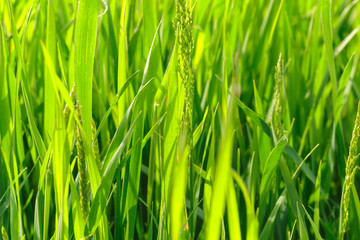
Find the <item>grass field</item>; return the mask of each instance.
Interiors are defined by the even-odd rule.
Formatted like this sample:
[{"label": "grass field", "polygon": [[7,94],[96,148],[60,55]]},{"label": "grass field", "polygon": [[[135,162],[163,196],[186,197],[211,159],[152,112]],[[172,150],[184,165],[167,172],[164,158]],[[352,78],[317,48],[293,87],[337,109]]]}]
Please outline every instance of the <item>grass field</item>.
[{"label": "grass field", "polygon": [[360,135],[360,73],[359,69],[360,29],[360,0],[352,0],[122,0],[0,0],[0,223],[2,239],[172,239],[262,239],[360,239],[360,178],[358,173],[358,139]]}]

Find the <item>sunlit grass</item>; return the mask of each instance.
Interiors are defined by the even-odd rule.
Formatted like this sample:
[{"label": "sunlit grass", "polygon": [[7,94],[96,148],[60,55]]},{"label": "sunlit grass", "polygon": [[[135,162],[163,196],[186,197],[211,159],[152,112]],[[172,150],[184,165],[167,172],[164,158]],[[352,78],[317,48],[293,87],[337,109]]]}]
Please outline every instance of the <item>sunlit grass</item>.
[{"label": "sunlit grass", "polygon": [[357,142],[359,127],[358,103],[360,98],[359,52],[360,4],[358,0],[251,1],[247,0],[33,0],[2,0],[0,7],[0,239],[289,239],[357,239],[360,234],[360,210]]}]

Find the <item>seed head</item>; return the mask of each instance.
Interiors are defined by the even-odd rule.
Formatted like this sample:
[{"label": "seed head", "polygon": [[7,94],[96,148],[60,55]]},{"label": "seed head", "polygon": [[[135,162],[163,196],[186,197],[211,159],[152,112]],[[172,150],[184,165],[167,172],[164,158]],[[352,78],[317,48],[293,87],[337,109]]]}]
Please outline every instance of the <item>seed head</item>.
[{"label": "seed head", "polygon": [[176,0],[176,18],[175,16],[176,23],[176,33],[179,45],[178,58],[178,74],[184,87],[184,102],[185,100],[184,113],[182,123],[185,129],[186,133],[186,138],[187,144],[189,148],[189,158],[191,158],[192,144],[192,121],[193,107],[194,85],[194,79],[192,69],[192,62],[191,57],[194,44],[192,36],[192,17],[190,5],[187,0]]},{"label": "seed head", "polygon": [[281,118],[282,106],[281,100],[282,86],[283,72],[282,65],[283,67],[283,62],[281,54],[280,55],[277,64],[275,68],[275,82],[274,103],[275,107],[273,119],[275,133],[277,138],[279,138],[282,133],[283,130],[283,126],[281,122]]},{"label": "seed head", "polygon": [[[80,201],[80,205],[81,209],[83,218],[85,221],[87,217],[89,212],[88,193],[88,185],[87,174],[86,163],[84,147],[83,139],[82,138],[80,128],[78,125],[77,128],[76,140],[77,154],[78,163],[79,179]],[[81,123],[81,116],[79,106],[77,103],[77,114]]]},{"label": "seed head", "polygon": [[344,236],[343,234],[345,233],[349,216],[349,212],[350,194],[351,188],[354,182],[355,173],[356,173],[355,163],[358,156],[357,149],[358,141],[360,134],[360,100],[358,104],[357,114],[351,140],[350,142],[349,155],[346,162],[346,170],[345,168],[346,175],[344,184],[343,205],[343,215],[341,231],[342,231],[342,236]]}]

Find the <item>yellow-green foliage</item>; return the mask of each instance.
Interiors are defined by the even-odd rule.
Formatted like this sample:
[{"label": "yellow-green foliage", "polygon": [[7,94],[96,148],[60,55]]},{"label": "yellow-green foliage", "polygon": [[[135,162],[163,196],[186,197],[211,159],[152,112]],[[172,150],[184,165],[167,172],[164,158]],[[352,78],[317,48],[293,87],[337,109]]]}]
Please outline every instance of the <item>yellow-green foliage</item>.
[{"label": "yellow-green foliage", "polygon": [[9,240],[9,238],[5,229],[3,225],[1,228],[2,239],[5,240]]},{"label": "yellow-green foliage", "polygon": [[[208,239],[357,239],[360,234],[359,222],[360,216],[356,171],[360,130],[358,103],[360,96],[360,40],[360,4],[358,0],[271,0],[267,1],[231,0],[4,0],[0,2],[0,217],[0,239],[92,239],[96,240],[123,239],[199,240]],[[348,145],[350,149],[348,159],[344,160]]]}]

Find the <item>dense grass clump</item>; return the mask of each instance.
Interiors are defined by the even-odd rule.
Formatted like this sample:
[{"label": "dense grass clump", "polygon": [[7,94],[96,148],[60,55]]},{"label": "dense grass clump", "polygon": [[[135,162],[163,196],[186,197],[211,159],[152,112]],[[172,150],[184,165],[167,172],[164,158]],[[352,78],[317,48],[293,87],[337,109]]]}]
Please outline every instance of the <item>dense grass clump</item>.
[{"label": "dense grass clump", "polygon": [[358,141],[360,134],[360,85],[359,60],[360,0],[249,1],[245,0],[2,0],[0,7],[0,239],[159,239],[163,240],[192,239],[357,239],[360,234],[360,218]]}]

